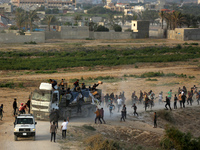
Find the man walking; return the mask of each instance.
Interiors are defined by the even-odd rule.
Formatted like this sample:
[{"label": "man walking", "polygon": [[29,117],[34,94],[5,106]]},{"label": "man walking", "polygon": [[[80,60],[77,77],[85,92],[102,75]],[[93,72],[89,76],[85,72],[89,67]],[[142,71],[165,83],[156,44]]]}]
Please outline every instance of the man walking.
[{"label": "man walking", "polygon": [[62,139],[65,139],[66,137],[67,125],[69,121],[69,117],[66,122],[66,119],[64,119],[64,121],[61,126],[62,134]]},{"label": "man walking", "polygon": [[95,121],[95,125],[98,118],[98,121],[102,124],[101,120],[100,119],[100,110],[98,108],[95,113],[96,114]]},{"label": "man walking", "polygon": [[154,128],[157,128],[157,116],[155,111],[154,114]]},{"label": "man walking", "polygon": [[16,115],[17,103],[16,101],[18,100],[15,98],[14,99],[13,105],[14,115],[13,113],[14,117]]},{"label": "man walking", "polygon": [[118,113],[122,105],[122,100],[120,95],[117,101],[118,107]]},{"label": "man walking", "polygon": [[102,107],[100,110],[100,119],[102,119],[104,123],[105,125],[106,123],[104,119],[104,111]]},{"label": "man walking", "polygon": [[165,106],[166,110],[168,110],[167,106],[169,106],[170,110],[172,110],[170,106],[170,100],[166,95],[166,102],[165,100],[166,104]]},{"label": "man walking", "polygon": [[2,121],[4,111],[3,110],[3,104],[1,104],[0,109],[0,120]]},{"label": "man walking", "polygon": [[168,93],[168,97],[170,101],[172,96],[172,91],[171,89]]},{"label": "man walking", "polygon": [[51,123],[50,129],[51,137],[51,143],[52,141],[53,136],[54,138],[54,142],[55,142],[57,130],[57,125],[56,127],[55,123],[54,121],[52,125]]},{"label": "man walking", "polygon": [[137,110],[137,105],[136,107],[135,102],[132,107],[133,107],[134,111],[133,115],[134,113],[134,117],[136,114],[138,117],[138,113],[136,112]]},{"label": "man walking", "polygon": [[178,99],[175,93],[174,100],[174,109],[177,109],[177,101]]}]

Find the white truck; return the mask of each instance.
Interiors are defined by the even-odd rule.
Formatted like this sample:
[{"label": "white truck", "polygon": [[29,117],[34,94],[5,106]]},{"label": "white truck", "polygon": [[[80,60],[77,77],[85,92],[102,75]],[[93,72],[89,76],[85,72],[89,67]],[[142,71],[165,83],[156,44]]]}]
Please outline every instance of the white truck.
[{"label": "white truck", "polygon": [[18,139],[18,137],[32,137],[34,141],[35,140],[36,130],[36,126],[34,126],[38,123],[36,122],[35,121],[34,116],[31,114],[21,114],[17,116],[16,117],[14,124],[14,140],[17,141]]},{"label": "white truck", "polygon": [[43,120],[49,120],[49,116],[53,109],[55,110],[55,109],[59,110],[60,119],[71,117],[82,116],[86,117],[90,115],[91,113],[93,114],[96,109],[96,105],[99,101],[101,94],[101,90],[97,90],[93,93],[97,93],[98,97],[99,98],[95,97],[91,90],[90,92],[88,89],[82,90],[81,91],[84,97],[84,101],[81,105],[81,113],[77,113],[77,99],[79,95],[79,92],[73,92],[72,90],[71,94],[66,94],[61,90],[57,90],[53,89],[51,84],[47,83],[41,83],[39,89],[36,89],[31,95],[31,108],[32,112],[36,119]]}]

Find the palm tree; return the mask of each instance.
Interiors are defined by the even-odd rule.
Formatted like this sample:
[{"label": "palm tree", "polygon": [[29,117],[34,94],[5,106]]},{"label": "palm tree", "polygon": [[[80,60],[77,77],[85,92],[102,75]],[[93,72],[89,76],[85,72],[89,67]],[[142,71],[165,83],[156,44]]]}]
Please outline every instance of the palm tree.
[{"label": "palm tree", "polygon": [[30,27],[30,31],[34,30],[33,29],[33,28],[32,25],[33,27],[33,23],[36,19],[40,19],[39,18],[37,15],[37,11],[35,10],[31,11],[29,11],[28,16],[28,23]]},{"label": "palm tree", "polygon": [[26,17],[26,11],[20,8],[17,8],[15,14],[15,21],[17,26],[19,30],[20,31],[23,26],[24,25],[27,18]]},{"label": "palm tree", "polygon": [[163,30],[163,23],[165,15],[165,12],[163,11],[162,10],[159,14],[159,15],[161,19],[161,24]]},{"label": "palm tree", "polygon": [[173,23],[173,29],[178,28],[176,27],[181,27],[186,21],[184,16],[183,16],[181,12],[177,11],[175,11],[172,13]]},{"label": "palm tree", "polygon": [[44,20],[45,20],[48,25],[48,29],[50,32],[50,24],[54,22],[56,22],[56,17],[53,15],[46,15]]}]

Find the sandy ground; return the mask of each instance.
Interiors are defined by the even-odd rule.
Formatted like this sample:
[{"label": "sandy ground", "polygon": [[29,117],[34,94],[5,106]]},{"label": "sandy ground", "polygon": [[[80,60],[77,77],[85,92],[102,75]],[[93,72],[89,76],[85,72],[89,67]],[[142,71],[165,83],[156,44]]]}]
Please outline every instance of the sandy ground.
[{"label": "sandy ground", "polygon": [[[27,102],[29,95],[34,89],[38,88],[40,82],[46,82],[50,77],[59,81],[64,78],[66,82],[70,79],[79,78],[83,77],[83,78],[103,76],[111,76],[121,78],[125,75],[139,75],[146,72],[155,72],[159,71],[166,73],[186,74],[188,76],[194,76],[196,77],[191,79],[187,78],[167,77],[156,77],[157,81],[147,81],[143,78],[126,77],[126,79],[110,83],[105,81],[104,84],[98,87],[103,90],[103,94],[114,92],[114,94],[118,94],[123,91],[125,91],[125,96],[127,99],[127,104],[130,103],[131,94],[134,90],[139,97],[139,90],[147,92],[151,90],[158,96],[159,92],[163,91],[165,97],[170,89],[172,89],[173,94],[177,94],[178,88],[184,85],[189,89],[194,85],[199,86],[200,70],[197,66],[199,62],[188,61],[190,62],[163,63],[137,64],[140,67],[136,69],[134,65],[111,67],[113,68],[104,67],[100,67],[95,70],[89,71],[84,71],[85,68],[80,68],[80,71],[73,72],[71,71],[63,73],[47,74],[39,74],[27,75],[22,72],[4,71],[0,71],[0,83],[5,83],[9,81],[25,83],[25,88],[20,88],[18,87],[13,89],[7,88],[0,88],[0,104],[4,104],[4,114],[3,121],[0,121],[0,150],[13,150],[33,149],[42,150],[46,149],[51,150],[63,149],[63,142],[50,143],[49,122],[38,121],[37,129],[36,141],[32,141],[31,139],[21,139],[18,141],[14,141],[13,126],[14,119],[12,115],[12,107],[13,99],[17,97],[18,103],[18,107],[21,102]],[[122,137],[128,135],[129,128],[133,132],[138,133],[135,139],[126,139],[135,141],[139,144],[146,143],[147,147],[149,142],[158,143],[158,139],[162,136],[164,130],[162,126],[156,129],[152,128],[152,124],[151,120],[145,120],[145,116],[141,115],[139,118],[135,118],[131,113],[133,111],[128,104],[127,109],[129,114],[126,123],[120,123],[120,114],[116,112],[110,117],[105,106],[105,119],[107,124],[102,126],[94,125],[94,115],[90,118],[70,118],[69,130],[73,130],[75,126],[81,126],[85,124],[90,124],[96,128],[98,128],[98,133],[104,133],[104,129],[108,133],[107,137],[110,137],[112,133],[109,131],[116,131],[119,127],[121,131],[127,134],[118,134]],[[150,40],[143,43],[135,40],[125,41],[120,41],[99,41],[90,41],[84,42],[83,46],[110,45],[123,45],[140,46],[145,44],[150,45],[156,45],[154,44],[163,45],[163,44],[170,45],[177,45],[177,41],[169,40],[161,41],[154,41]],[[76,143],[76,139],[74,144],[68,147],[70,149],[77,149],[77,145],[80,146],[80,143]],[[162,105],[156,105],[153,110],[164,109],[164,104]],[[144,110],[143,106],[138,106],[138,112],[142,113]],[[50,41],[41,46],[48,47],[52,46]],[[13,46],[15,45],[10,45],[9,49],[18,49]],[[58,133],[58,142],[60,139],[60,130]],[[154,137],[156,137],[154,141],[148,141]],[[1,47],[4,48],[5,44]],[[76,40],[71,42],[77,42]],[[141,140],[137,141],[137,138]]]}]

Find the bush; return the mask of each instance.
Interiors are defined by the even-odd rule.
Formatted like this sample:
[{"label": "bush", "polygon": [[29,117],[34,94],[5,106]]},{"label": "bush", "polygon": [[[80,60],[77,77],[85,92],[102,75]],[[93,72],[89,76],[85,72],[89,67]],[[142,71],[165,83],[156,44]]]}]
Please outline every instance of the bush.
[{"label": "bush", "polygon": [[24,42],[24,44],[38,44],[34,41],[29,41],[31,42]]},{"label": "bush", "polygon": [[175,123],[175,121],[172,115],[171,111],[161,110],[160,109],[157,113],[158,117],[162,118],[162,119],[167,121],[171,123]]},{"label": "bush", "polygon": [[114,141],[106,139],[101,135],[99,134],[92,136],[86,139],[85,142],[87,145],[86,150],[122,150],[122,149],[118,143]]},{"label": "bush", "polygon": [[122,31],[122,27],[119,25],[115,24],[113,27],[113,28],[115,31],[116,32],[121,32]]},{"label": "bush", "polygon": [[160,143],[163,149],[168,149],[185,150],[198,150],[200,147],[200,137],[196,138],[195,138],[190,134],[192,133],[184,133],[180,131],[176,128],[175,127],[171,127],[167,126],[165,130],[165,135],[163,139],[161,141],[161,143]]},{"label": "bush", "polygon": [[9,30],[18,30],[17,26],[13,25],[12,24],[9,28]]},{"label": "bush", "polygon": [[13,82],[9,82],[4,84],[2,83],[1,82],[0,87],[3,87],[14,88],[14,83]]},{"label": "bush", "polygon": [[83,125],[83,129],[84,128],[88,130],[95,131],[97,130],[93,127],[88,125]]},{"label": "bush", "polygon": [[100,25],[99,25],[95,31],[100,32],[109,32],[109,29],[104,26]]},{"label": "bush", "polygon": [[179,43],[176,47],[178,49],[182,49],[182,47]]},{"label": "bush", "polygon": [[157,79],[153,79],[150,78],[146,79],[146,81],[159,81]]},{"label": "bush", "polygon": [[51,71],[35,71],[36,74],[48,74],[57,73],[57,71],[53,70],[49,70]]}]

